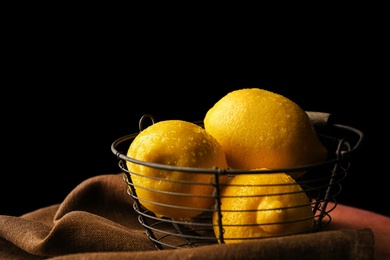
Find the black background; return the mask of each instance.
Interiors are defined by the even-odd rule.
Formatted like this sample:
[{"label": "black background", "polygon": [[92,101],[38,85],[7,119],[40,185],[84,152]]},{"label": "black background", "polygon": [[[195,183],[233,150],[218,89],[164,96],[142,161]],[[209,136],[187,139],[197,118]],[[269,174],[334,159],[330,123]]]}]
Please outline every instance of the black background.
[{"label": "black background", "polygon": [[36,27],[24,28],[16,40],[10,40],[5,81],[7,91],[2,91],[2,169],[0,187],[0,214],[18,215],[61,202],[69,192],[85,179],[98,175],[120,172],[116,158],[110,150],[111,143],[121,136],[138,131],[138,120],[145,112],[154,115],[157,120],[180,119],[191,121],[202,119],[208,109],[218,100],[232,90],[248,87],[259,87],[279,93],[293,100],[306,110],[327,112],[332,113],[336,122],[355,127],[366,133],[363,146],[353,159],[348,176],[342,183],[343,189],[338,198],[339,202],[373,211],[390,216],[388,204],[388,134],[386,128],[388,99],[384,91],[389,82],[380,63],[380,51],[371,45],[359,44],[358,36],[353,34],[341,38],[338,33],[326,43],[322,37],[316,41],[296,43],[301,39],[291,34],[274,44],[263,40],[262,44],[253,38],[249,49],[246,43],[251,39],[241,37],[240,45],[227,45],[229,37],[217,42],[211,41],[207,37],[201,40],[189,34],[184,38],[150,32],[149,39],[129,35],[130,31],[111,30],[98,23],[98,26],[86,26],[73,30],[67,30],[66,25],[37,32]]}]

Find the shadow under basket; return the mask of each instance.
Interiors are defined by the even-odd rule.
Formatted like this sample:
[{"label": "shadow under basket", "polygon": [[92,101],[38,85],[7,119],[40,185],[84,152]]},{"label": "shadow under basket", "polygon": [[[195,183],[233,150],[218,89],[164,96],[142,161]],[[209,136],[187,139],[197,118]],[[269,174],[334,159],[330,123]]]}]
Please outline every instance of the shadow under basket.
[{"label": "shadow under basket", "polygon": [[[132,182],[132,177],[138,173],[128,171],[125,163],[129,162],[163,171],[174,172],[180,171],[186,174],[206,174],[214,176],[213,180],[218,180],[219,176],[226,175],[230,177],[242,174],[289,173],[304,171],[303,175],[295,180],[294,185],[299,184],[302,191],[311,199],[308,203],[312,209],[313,217],[311,229],[303,232],[282,233],[283,236],[303,233],[318,232],[331,223],[331,213],[337,205],[336,197],[342,190],[341,182],[347,175],[351,159],[355,153],[360,148],[364,135],[359,129],[340,124],[334,124],[331,119],[331,115],[327,113],[307,111],[319,138],[328,151],[328,160],[321,163],[290,168],[285,168],[249,171],[225,169],[206,169],[183,167],[177,167],[141,161],[125,156],[132,141],[139,133],[135,133],[124,136],[114,141],[110,148],[119,160],[118,166],[124,172],[123,179],[127,187],[127,193],[134,199],[133,208],[138,214],[139,223],[145,228],[147,236],[159,250],[166,249],[195,247],[219,243],[228,243],[229,238],[224,237],[224,228],[221,220],[226,212],[221,209],[221,189],[230,184],[220,184],[216,181],[208,183],[189,183],[193,185],[212,185],[214,189],[213,194],[207,195],[215,201],[214,207],[200,209],[193,205],[188,205],[179,208],[187,210],[200,210],[204,213],[188,219],[175,219],[164,217],[157,217],[154,213],[147,209],[141,204],[142,199],[137,196],[136,190],[143,187],[136,187]],[[145,120],[150,119],[152,124],[156,121],[152,115],[143,115],[138,123],[141,132],[144,128]],[[258,196],[288,196],[290,193],[258,194]],[[261,239],[274,236],[281,236],[280,234],[267,236],[242,238],[242,240]],[[258,225],[279,225],[284,223],[258,223]],[[174,196],[190,196],[183,193],[175,193]],[[218,218],[215,223],[211,217],[217,213]],[[165,204],[162,206],[177,208],[178,206]],[[202,120],[195,123],[203,127]],[[163,194],[167,191],[156,191],[157,194]],[[220,230],[216,236],[214,229]],[[287,208],[278,208],[278,210],[287,210]],[[295,222],[304,221],[296,218]],[[238,229],[243,224],[237,224]],[[163,178],[161,181],[170,181]],[[241,196],[237,193],[237,199]],[[299,205],[303,207],[308,205]],[[327,202],[335,202],[330,204]]]}]

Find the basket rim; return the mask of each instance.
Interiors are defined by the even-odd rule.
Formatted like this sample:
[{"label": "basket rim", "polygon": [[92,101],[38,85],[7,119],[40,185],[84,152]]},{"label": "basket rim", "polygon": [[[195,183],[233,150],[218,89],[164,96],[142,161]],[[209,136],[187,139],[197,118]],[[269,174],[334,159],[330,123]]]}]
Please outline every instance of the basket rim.
[{"label": "basket rim", "polygon": [[218,174],[224,175],[225,174],[237,174],[260,173],[274,173],[287,172],[302,171],[336,163],[342,160],[349,159],[361,146],[364,136],[362,131],[353,127],[341,124],[332,124],[331,127],[347,131],[355,134],[359,138],[354,145],[347,151],[341,151],[336,158],[330,159],[323,162],[290,167],[267,169],[259,169],[253,170],[222,168],[215,167],[213,168],[205,168],[187,167],[167,165],[158,163],[148,162],[129,157],[116,149],[121,144],[131,139],[133,139],[141,132],[128,134],[117,139],[111,144],[111,152],[119,159],[131,162],[137,164],[162,170],[179,171],[191,173]]}]

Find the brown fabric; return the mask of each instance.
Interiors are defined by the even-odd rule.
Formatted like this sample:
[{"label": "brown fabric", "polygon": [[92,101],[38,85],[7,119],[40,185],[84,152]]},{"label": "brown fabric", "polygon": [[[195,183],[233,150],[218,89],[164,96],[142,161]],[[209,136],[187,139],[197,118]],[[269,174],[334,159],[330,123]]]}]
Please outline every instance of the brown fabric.
[{"label": "brown fabric", "polygon": [[[374,235],[378,236],[368,222],[363,225],[355,224],[343,225],[343,222],[334,217],[330,226],[338,227],[316,233],[269,239],[232,245],[220,245],[216,244],[200,246],[195,248],[157,250],[147,237],[144,229],[138,221],[137,214],[132,207],[133,200],[127,193],[122,173],[97,176],[86,180],[78,185],[60,204],[50,206],[19,216],[0,216],[0,259],[128,259],[243,259],[372,259],[374,252]],[[388,239],[377,244],[383,252],[375,252],[375,257],[382,255],[390,256],[389,251],[385,246],[388,242],[390,225],[388,217],[374,215],[383,222],[385,229],[378,235]],[[341,220],[346,218],[340,214]]]},{"label": "brown fabric", "polygon": [[[367,230],[347,230],[343,231],[333,231],[313,234],[309,235],[295,236],[284,239],[276,238],[269,239],[259,242],[250,242],[242,244],[218,245],[204,246],[191,249],[175,250],[167,250],[158,252],[124,253],[114,256],[109,253],[100,254],[96,253],[92,254],[77,254],[53,258],[57,260],[84,259],[119,259],[127,257],[133,259],[176,259],[180,260],[191,259],[235,259],[239,260],[244,259],[248,260],[255,259],[353,259],[371,259],[372,255],[372,245],[363,241],[373,241],[372,233]],[[327,248],[332,248],[329,250],[323,250]]]}]

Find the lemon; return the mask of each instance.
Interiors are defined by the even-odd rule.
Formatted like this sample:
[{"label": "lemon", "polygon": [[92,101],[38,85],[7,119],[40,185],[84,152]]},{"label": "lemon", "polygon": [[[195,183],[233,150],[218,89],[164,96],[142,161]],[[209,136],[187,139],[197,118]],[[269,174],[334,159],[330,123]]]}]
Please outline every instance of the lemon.
[{"label": "lemon", "polygon": [[[222,168],[227,168],[227,163],[224,151],[216,139],[197,124],[181,120],[166,120],[152,124],[137,135],[131,143],[126,156],[145,162],[175,167],[189,167],[211,169],[215,167]],[[159,217],[167,217],[176,219],[191,218],[202,213],[206,209],[210,208],[215,202],[213,196],[214,186],[212,185],[215,181],[214,174],[195,172],[186,172],[175,169],[158,169],[126,161],[127,166],[138,197],[141,204]],[[226,177],[221,177],[219,181],[223,182]]]},{"label": "lemon", "polygon": [[[222,216],[221,220],[224,238],[225,243],[237,243],[247,241],[250,239],[259,239],[267,237],[287,235],[309,232],[313,229],[314,217],[309,198],[299,185],[290,175],[283,173],[260,173],[256,174],[241,174],[237,175],[230,180],[227,186],[224,186],[221,191],[221,212]],[[215,211],[212,218],[215,236],[218,238],[220,234],[218,223],[218,212]]]},{"label": "lemon", "polygon": [[[204,128],[217,139],[224,149],[229,167],[233,169],[248,169],[268,168],[273,169],[298,166],[321,162],[327,159],[327,151],[320,141],[307,113],[301,107],[291,100],[279,94],[264,89],[254,88],[245,88],[230,92],[215,103],[207,112],[204,118]],[[295,172],[290,174],[296,179],[305,172]]]}]

